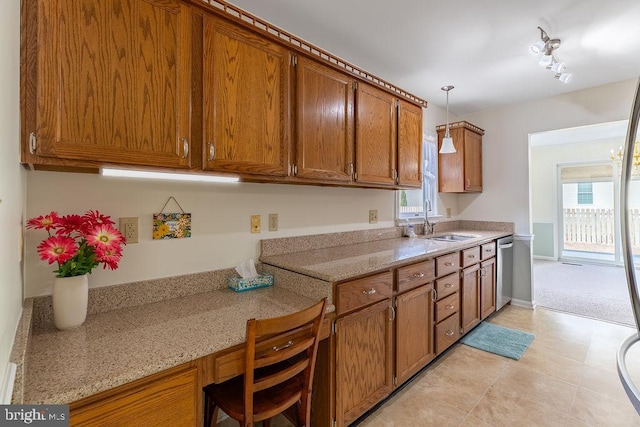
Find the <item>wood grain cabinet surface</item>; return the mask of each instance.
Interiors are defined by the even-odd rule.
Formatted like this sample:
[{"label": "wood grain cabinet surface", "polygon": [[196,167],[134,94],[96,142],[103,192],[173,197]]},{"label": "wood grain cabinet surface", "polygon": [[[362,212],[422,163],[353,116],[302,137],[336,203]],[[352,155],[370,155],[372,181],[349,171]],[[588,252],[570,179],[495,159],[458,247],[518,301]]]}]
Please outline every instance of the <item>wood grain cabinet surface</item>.
[{"label": "wood grain cabinet surface", "polygon": [[353,78],[345,74],[302,56],[298,56],[296,62],[296,113],[295,164],[294,168],[296,178],[350,182],[353,176],[354,122],[353,112],[354,103]]},{"label": "wood grain cabinet surface", "polygon": [[23,7],[23,46],[23,162],[60,165],[69,159],[95,162],[180,168],[189,168],[191,163],[190,116],[191,66],[191,8],[178,0],[119,1],[113,0],[78,1],[74,0],[25,0]]},{"label": "wood grain cabinet surface", "polygon": [[[438,191],[454,193],[475,192],[482,192],[483,185],[482,180],[482,137],[485,131],[465,121],[450,123],[450,134],[453,139],[456,153],[438,154]],[[438,135],[438,148],[441,147],[447,125],[440,125],[436,127]]]},{"label": "wood grain cabinet surface", "polygon": [[402,187],[408,187],[421,188],[423,179],[422,130],[422,108],[399,99],[398,104],[398,118],[397,163],[397,184]]},{"label": "wood grain cabinet surface", "polygon": [[400,385],[425,366],[435,357],[433,334],[434,304],[433,300],[434,294],[433,285],[430,283],[397,296],[395,300],[396,319],[395,360],[395,384]]},{"label": "wood grain cabinet surface", "polygon": [[283,47],[252,32],[240,28],[210,14],[205,14],[203,18],[203,76],[204,138],[204,169],[209,170],[283,177],[288,174],[290,131],[290,69],[291,53]]},{"label": "wood grain cabinet surface", "polygon": [[480,283],[481,293],[481,317],[483,320],[496,311],[496,258],[494,257],[481,263],[480,277],[481,285]]}]

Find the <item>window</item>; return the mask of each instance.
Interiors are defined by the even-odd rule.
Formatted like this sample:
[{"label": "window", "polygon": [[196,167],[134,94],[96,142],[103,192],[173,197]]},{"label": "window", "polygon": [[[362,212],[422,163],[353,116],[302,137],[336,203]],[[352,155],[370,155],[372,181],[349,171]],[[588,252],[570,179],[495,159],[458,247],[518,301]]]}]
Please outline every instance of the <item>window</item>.
[{"label": "window", "polygon": [[588,204],[593,204],[593,182],[581,182],[577,184],[577,202],[579,205]]},{"label": "window", "polygon": [[414,190],[400,190],[396,191],[396,218],[400,220],[415,218],[425,218],[425,201],[428,201],[427,206],[429,216],[435,215],[437,211],[437,138],[435,133],[426,131],[423,135],[423,188]]}]

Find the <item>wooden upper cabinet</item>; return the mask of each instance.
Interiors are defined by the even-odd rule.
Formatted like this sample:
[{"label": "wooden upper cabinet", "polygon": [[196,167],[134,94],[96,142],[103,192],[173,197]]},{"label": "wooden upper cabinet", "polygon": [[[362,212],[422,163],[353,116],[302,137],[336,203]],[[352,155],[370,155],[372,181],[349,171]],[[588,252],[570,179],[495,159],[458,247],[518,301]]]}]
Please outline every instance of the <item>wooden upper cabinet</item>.
[{"label": "wooden upper cabinet", "polygon": [[353,171],[353,79],[346,75],[300,55],[297,59],[296,72],[297,91],[296,116],[296,152],[295,175],[300,178],[340,181],[351,181]]},{"label": "wooden upper cabinet", "polygon": [[204,170],[210,170],[284,177],[288,174],[290,130],[290,84],[291,54],[287,49],[252,32],[240,28],[210,14],[205,14],[203,18],[203,74]]},{"label": "wooden upper cabinet", "polygon": [[[450,124],[450,133],[456,149],[456,153],[438,155],[439,192],[451,192],[455,193],[472,192],[482,192],[482,140],[483,130],[467,122],[462,121]],[[438,148],[441,147],[446,125],[439,125],[437,129],[438,135]]]},{"label": "wooden upper cabinet", "polygon": [[422,108],[399,99],[398,104],[398,140],[397,144],[398,148],[398,180],[397,184],[402,187],[415,187],[420,188],[422,184]]},{"label": "wooden upper cabinet", "polygon": [[395,182],[396,166],[396,146],[397,142],[396,123],[396,99],[393,95],[369,85],[360,82],[357,87],[356,94],[356,119],[355,123],[356,129],[356,182],[363,183],[394,186]]},{"label": "wooden upper cabinet", "polygon": [[23,162],[48,163],[41,157],[171,167],[190,167],[190,149],[191,9],[178,0],[146,1],[90,0],[25,0],[26,22],[23,35],[26,43],[25,89],[24,144],[31,144],[23,152]]}]

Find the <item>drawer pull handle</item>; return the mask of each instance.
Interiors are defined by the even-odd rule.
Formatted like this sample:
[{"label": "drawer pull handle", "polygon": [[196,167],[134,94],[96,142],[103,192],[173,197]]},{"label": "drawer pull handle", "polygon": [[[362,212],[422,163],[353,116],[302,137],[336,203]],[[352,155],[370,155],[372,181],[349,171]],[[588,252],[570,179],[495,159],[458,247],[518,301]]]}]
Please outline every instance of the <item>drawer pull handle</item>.
[{"label": "drawer pull handle", "polygon": [[376,289],[374,288],[369,289],[371,290],[364,290],[361,292],[365,295],[372,295],[376,293]]},{"label": "drawer pull handle", "polygon": [[451,283],[447,283],[443,286],[446,288],[452,288],[453,286],[453,284]]},{"label": "drawer pull handle", "polygon": [[489,249],[485,249],[485,252],[493,252],[493,249],[491,248]]},{"label": "drawer pull handle", "polygon": [[454,305],[448,304],[445,306],[446,307],[444,308],[449,310],[454,308]]},{"label": "drawer pull handle", "polygon": [[416,278],[421,278],[425,276],[426,275],[422,272],[418,272],[420,273],[416,273],[412,276]]},{"label": "drawer pull handle", "polygon": [[454,335],[454,331],[452,330],[447,330],[445,333],[446,336],[450,337]]},{"label": "drawer pull handle", "polygon": [[291,340],[289,340],[286,344],[280,347],[274,346],[273,345],[272,350],[277,352],[278,351],[291,347],[293,345],[293,341]]},{"label": "drawer pull handle", "polygon": [[475,258],[476,256],[472,254],[467,256],[469,257],[467,258]]},{"label": "drawer pull handle", "polygon": [[452,262],[445,262],[444,265],[447,266],[452,266],[455,264]]}]

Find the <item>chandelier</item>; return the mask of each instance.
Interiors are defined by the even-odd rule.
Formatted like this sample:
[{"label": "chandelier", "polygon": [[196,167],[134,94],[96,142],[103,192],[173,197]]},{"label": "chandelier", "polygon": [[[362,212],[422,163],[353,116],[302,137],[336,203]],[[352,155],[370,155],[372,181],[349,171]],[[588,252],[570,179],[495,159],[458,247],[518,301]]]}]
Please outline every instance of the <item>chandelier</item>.
[{"label": "chandelier", "polygon": [[[610,151],[610,159],[615,163],[619,165],[621,164],[624,156],[623,147],[619,146],[617,153],[612,148]],[[637,140],[634,145],[633,162],[633,170],[637,169],[640,165],[640,150],[639,143]]]}]

